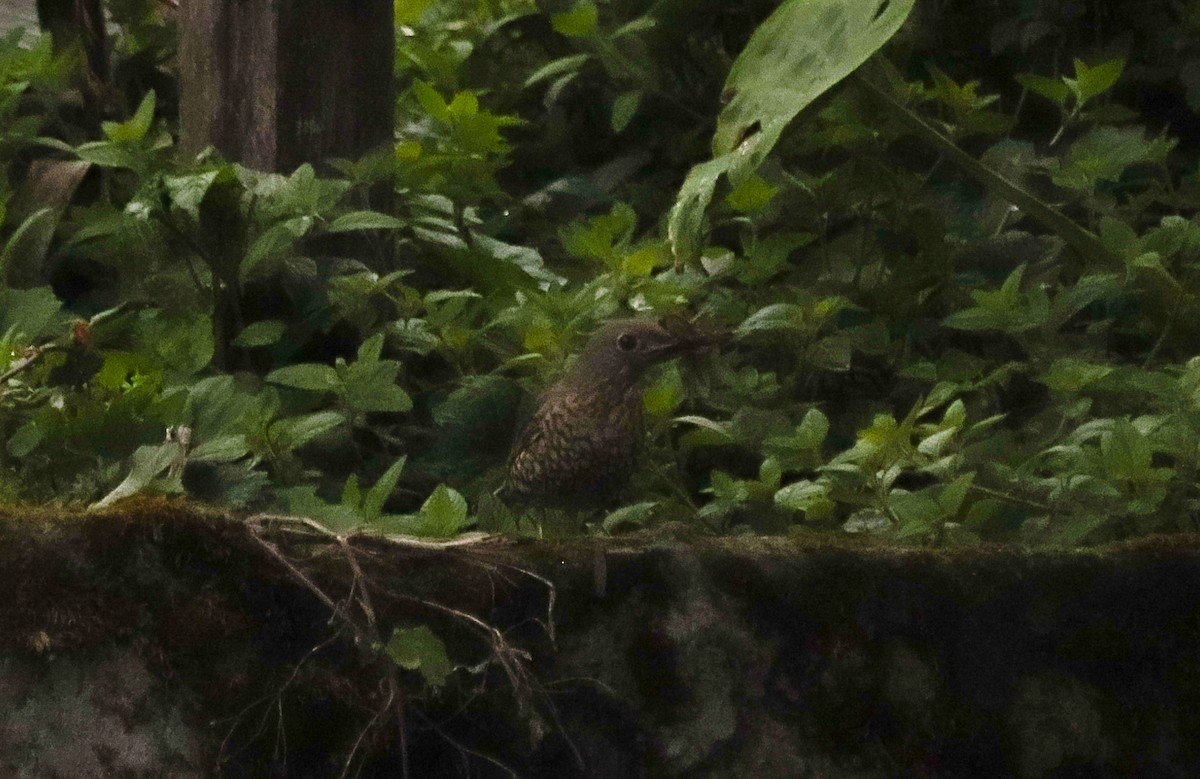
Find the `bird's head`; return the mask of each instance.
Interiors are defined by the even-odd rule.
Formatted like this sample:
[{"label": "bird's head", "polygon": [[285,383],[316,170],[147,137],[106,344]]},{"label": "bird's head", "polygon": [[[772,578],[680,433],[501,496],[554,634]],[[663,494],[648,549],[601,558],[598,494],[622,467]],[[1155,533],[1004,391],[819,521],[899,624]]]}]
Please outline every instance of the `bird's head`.
[{"label": "bird's head", "polygon": [[621,378],[634,381],[648,367],[682,355],[697,352],[718,345],[723,338],[723,334],[703,332],[682,318],[665,317],[659,320],[637,319],[620,319],[607,322],[595,333],[571,370],[571,377],[582,381],[606,381]]}]

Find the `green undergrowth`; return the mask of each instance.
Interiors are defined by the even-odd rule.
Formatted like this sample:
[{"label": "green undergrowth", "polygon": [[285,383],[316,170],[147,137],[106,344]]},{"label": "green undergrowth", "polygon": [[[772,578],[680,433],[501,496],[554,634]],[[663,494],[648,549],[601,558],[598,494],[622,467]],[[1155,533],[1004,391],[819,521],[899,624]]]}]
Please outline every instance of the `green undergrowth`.
[{"label": "green undergrowth", "polygon": [[[135,494],[183,495],[221,510],[309,516],[336,534],[358,530],[439,538],[480,530],[542,539],[686,525],[700,536],[752,534],[876,538],[905,545],[953,547],[993,543],[1069,546],[1196,530],[1200,507],[1200,297],[1200,128],[1200,19],[1183,4],[1034,4],[932,15],[913,3],[745,3],[486,1],[396,3],[396,143],[358,160],[333,160],[277,174],[250,170],[210,150],[191,158],[176,149],[173,20],[155,0],[113,1],[112,81],[92,115],[80,103],[78,56],[12,32],[0,42],[0,500],[110,507]],[[694,316],[735,333],[721,353],[662,368],[647,383],[648,451],[621,508],[566,516],[524,512],[495,500],[511,438],[538,392],[558,376],[599,321],[628,314]],[[388,214],[368,209],[366,193],[383,185],[395,195]]]}]

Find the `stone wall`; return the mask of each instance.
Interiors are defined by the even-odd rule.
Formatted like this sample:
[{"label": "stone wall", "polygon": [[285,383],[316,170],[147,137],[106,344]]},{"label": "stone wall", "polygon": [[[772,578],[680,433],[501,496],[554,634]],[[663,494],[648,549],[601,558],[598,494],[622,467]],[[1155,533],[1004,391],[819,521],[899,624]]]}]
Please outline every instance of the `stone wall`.
[{"label": "stone wall", "polygon": [[6,34],[13,29],[20,27],[28,31],[35,31],[39,29],[37,19],[36,4],[35,0],[5,0],[0,5],[0,35]]},{"label": "stone wall", "polygon": [[[188,776],[271,777],[398,776],[410,776],[683,777],[935,777],[1200,776],[1200,554],[1196,537],[1153,539],[1101,550],[1024,552],[997,548],[936,552],[795,539],[633,537],[519,545],[495,539],[443,550],[366,539],[343,545],[316,536],[164,503],[149,503],[83,518],[0,511],[0,570],[10,594],[0,602],[0,775],[21,777]],[[456,669],[436,691],[415,670],[400,670],[350,625],[362,591],[371,594],[373,630],[385,639],[393,626],[426,625],[445,642]]]}]

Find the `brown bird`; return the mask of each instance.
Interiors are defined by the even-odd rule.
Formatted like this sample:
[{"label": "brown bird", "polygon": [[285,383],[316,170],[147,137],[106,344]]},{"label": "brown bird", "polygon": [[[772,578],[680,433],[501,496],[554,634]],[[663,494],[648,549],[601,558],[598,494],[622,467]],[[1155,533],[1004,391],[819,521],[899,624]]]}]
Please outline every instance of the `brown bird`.
[{"label": "brown bird", "polygon": [[644,432],[642,395],[638,380],[648,367],[716,344],[721,336],[702,333],[682,319],[665,318],[661,320],[624,319],[607,322],[595,334],[566,375],[544,393],[535,412],[518,437],[509,460],[506,482],[499,493],[504,497],[535,505],[574,508],[602,507],[615,499],[631,475]]}]

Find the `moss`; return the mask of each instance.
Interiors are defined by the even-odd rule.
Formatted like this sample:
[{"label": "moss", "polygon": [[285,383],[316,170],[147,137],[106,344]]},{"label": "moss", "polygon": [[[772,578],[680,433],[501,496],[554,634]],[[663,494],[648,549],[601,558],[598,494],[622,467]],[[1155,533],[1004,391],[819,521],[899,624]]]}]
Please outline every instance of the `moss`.
[{"label": "moss", "polygon": [[[578,539],[556,543],[496,543],[458,550],[405,550],[367,539],[356,542],[361,580],[338,546],[278,536],[273,541],[336,603],[368,584],[381,638],[395,625],[427,624],[461,668],[436,695],[415,672],[399,674],[408,707],[407,756],[426,776],[459,776],[463,764],[485,771],[484,753],[529,776],[797,775],[798,770],[846,776],[971,776],[972,766],[993,765],[997,776],[1047,776],[1075,771],[1200,771],[1200,667],[1193,651],[1200,639],[1200,544],[1195,537],[1150,538],[1087,551],[1025,551],[993,547],[947,550],[900,549],[861,539],[698,537],[676,531],[608,539]],[[335,776],[363,733],[355,767],[364,776],[395,776],[402,751],[382,710],[384,683],[396,670],[269,553],[239,518],[173,501],[138,500],[93,515],[64,508],[0,508],[0,566],[11,591],[0,613],[0,692],[30,724],[55,711],[53,691],[75,686],[109,693],[74,711],[76,720],[131,734],[101,765],[134,767],[148,749],[181,772],[221,766],[226,777]],[[28,755],[62,752],[31,724],[21,741]],[[505,663],[494,654],[497,636],[512,647]],[[553,634],[548,630],[549,582],[554,591]]]}]

